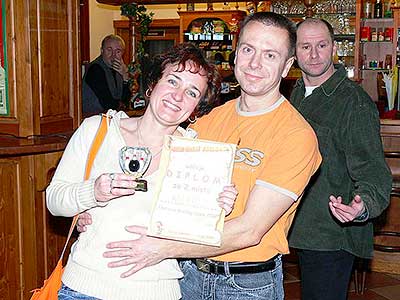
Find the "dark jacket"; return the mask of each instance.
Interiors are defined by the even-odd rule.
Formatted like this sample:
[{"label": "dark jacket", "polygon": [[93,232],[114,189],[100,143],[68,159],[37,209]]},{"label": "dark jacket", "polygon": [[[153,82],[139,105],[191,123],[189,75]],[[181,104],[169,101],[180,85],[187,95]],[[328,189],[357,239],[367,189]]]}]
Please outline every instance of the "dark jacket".
[{"label": "dark jacket", "polygon": [[[375,104],[364,90],[357,84],[348,79],[344,68],[340,67],[327,81],[313,91],[311,95],[304,99],[305,89],[304,82],[301,78],[295,85],[291,98],[291,102],[309,122],[317,134],[320,149],[323,159],[320,169],[311,181],[304,194],[292,227],[289,241],[291,246],[296,248],[314,250],[345,250],[359,257],[370,258],[373,252],[373,227],[371,219],[380,215],[390,202],[390,194],[392,179],[390,171],[385,161],[380,134],[380,122]],[[360,195],[365,204],[369,214],[368,220],[364,222],[354,222],[342,224],[331,214],[328,204],[330,194],[337,196],[342,196],[344,203],[349,204],[356,194]]]},{"label": "dark jacket", "polygon": [[105,112],[109,109],[118,109],[120,102],[126,102],[130,96],[128,84],[124,82],[122,77],[119,73],[107,66],[100,55],[94,61],[90,63],[84,76],[82,84],[82,99],[83,113],[86,114],[100,113]]}]

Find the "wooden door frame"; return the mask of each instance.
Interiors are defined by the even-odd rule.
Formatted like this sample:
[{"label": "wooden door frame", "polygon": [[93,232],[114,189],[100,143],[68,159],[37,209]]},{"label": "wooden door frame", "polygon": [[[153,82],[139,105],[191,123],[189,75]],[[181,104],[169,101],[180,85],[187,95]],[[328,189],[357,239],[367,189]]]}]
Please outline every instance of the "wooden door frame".
[{"label": "wooden door frame", "polygon": [[81,57],[80,61],[82,66],[88,64],[90,61],[90,46],[89,17],[89,0],[79,0],[80,8],[80,41],[81,53]]}]

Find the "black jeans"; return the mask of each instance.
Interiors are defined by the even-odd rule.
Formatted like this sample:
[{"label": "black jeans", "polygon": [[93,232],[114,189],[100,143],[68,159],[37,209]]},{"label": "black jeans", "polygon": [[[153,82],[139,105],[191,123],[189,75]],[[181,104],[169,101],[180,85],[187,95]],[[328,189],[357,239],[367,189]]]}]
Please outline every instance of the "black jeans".
[{"label": "black jeans", "polygon": [[345,251],[323,251],[301,250],[297,250],[299,260],[301,275],[302,300],[346,300],[347,298],[348,288],[355,256]]}]

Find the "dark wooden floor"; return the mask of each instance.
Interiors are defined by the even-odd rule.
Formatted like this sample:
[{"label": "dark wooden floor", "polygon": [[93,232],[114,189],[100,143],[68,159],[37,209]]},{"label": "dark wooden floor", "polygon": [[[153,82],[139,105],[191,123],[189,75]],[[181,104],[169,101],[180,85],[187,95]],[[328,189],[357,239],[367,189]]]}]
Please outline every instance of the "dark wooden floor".
[{"label": "dark wooden floor", "polygon": [[[365,291],[362,295],[355,292],[353,277],[350,286],[348,300],[400,300],[400,275],[372,272],[370,271],[366,273]],[[289,262],[285,261],[284,264],[284,276],[285,300],[300,300],[300,283],[298,265],[294,260]]]}]

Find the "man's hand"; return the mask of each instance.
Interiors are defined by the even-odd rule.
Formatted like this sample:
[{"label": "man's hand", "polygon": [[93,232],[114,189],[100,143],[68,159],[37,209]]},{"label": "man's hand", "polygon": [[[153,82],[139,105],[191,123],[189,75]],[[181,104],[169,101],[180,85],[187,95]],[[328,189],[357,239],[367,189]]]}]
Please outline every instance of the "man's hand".
[{"label": "man's hand", "polygon": [[91,215],[87,212],[86,212],[79,214],[79,215],[76,227],[77,227],[77,231],[80,232],[78,233],[85,232],[87,228],[87,225],[91,225],[92,224],[92,220]]},{"label": "man's hand", "polygon": [[340,222],[344,223],[352,221],[358,217],[364,212],[366,208],[364,203],[359,195],[355,196],[349,205],[342,204],[342,197],[340,196],[336,197],[332,195],[328,198],[330,199],[329,206],[332,213]]},{"label": "man's hand", "polygon": [[238,192],[234,184],[229,185],[224,187],[222,192],[220,193],[219,193],[217,201],[219,205],[223,210],[224,208],[225,216],[229,215],[232,211],[238,194]]},{"label": "man's hand", "polygon": [[[108,266],[112,268],[130,265],[132,265],[131,269],[121,275],[122,278],[127,277],[146,267],[147,267],[157,264],[168,257],[167,254],[169,249],[173,248],[172,244],[176,245],[180,242],[146,236],[147,228],[139,226],[127,226],[126,230],[131,233],[138,234],[139,238],[135,240],[112,242],[107,244],[107,248],[112,250],[104,252],[103,256],[109,258],[117,258],[121,259],[109,263]],[[234,185],[226,186],[220,194],[217,200],[221,208],[223,208],[226,215],[231,212],[238,193]],[[81,223],[87,222],[87,216],[85,216]]]},{"label": "man's hand", "polygon": [[121,275],[122,278],[128,277],[142,269],[156,264],[168,257],[161,255],[167,253],[168,245],[169,241],[162,239],[146,236],[147,228],[139,226],[126,226],[126,231],[140,235],[138,239],[134,240],[113,242],[106,245],[106,247],[111,250],[103,253],[103,256],[107,258],[120,258],[120,260],[114,261],[109,263],[108,266],[112,268],[130,265],[132,265],[131,269]]},{"label": "man's hand", "polygon": [[117,59],[117,58],[112,61],[112,69],[113,69],[118,72],[122,76],[124,81],[127,81],[129,78],[128,72],[128,68],[127,67],[122,59]]}]

